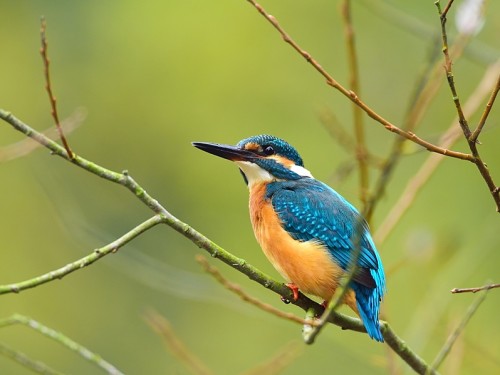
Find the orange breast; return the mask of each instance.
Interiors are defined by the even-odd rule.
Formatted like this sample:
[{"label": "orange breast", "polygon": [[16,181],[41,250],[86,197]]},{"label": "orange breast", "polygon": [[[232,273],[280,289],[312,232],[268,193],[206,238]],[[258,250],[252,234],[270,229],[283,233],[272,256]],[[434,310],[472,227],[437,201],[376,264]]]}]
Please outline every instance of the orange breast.
[{"label": "orange breast", "polygon": [[[314,241],[300,242],[293,239],[283,228],[279,218],[274,211],[271,202],[264,199],[266,186],[262,183],[253,185],[250,192],[250,215],[255,235],[267,258],[286,280],[294,283],[304,292],[318,296],[327,301],[332,297],[338,285],[339,280],[344,272],[333,260],[328,251],[319,243]],[[351,291],[346,298],[345,302],[355,310],[354,293]]]}]

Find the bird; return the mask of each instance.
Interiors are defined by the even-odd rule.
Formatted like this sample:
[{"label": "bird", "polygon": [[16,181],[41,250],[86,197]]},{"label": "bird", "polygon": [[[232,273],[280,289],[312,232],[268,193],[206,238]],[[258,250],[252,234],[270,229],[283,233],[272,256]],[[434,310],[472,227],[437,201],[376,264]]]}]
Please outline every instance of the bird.
[{"label": "bird", "polygon": [[266,257],[287,282],[287,286],[292,290],[294,301],[299,298],[298,290],[322,298],[326,302],[330,301],[350,265],[355,249],[359,252],[357,258],[357,268],[348,286],[348,290],[342,302],[346,304],[360,317],[369,336],[376,341],[384,342],[379,321],[380,304],[386,292],[386,283],[383,265],[365,220],[353,205],[328,185],[314,178],[310,171],[305,168],[303,161],[297,150],[284,140],[274,136],[265,134],[242,139],[236,146],[205,142],[192,142],[193,147],[236,163],[249,190],[249,211],[254,234]]}]

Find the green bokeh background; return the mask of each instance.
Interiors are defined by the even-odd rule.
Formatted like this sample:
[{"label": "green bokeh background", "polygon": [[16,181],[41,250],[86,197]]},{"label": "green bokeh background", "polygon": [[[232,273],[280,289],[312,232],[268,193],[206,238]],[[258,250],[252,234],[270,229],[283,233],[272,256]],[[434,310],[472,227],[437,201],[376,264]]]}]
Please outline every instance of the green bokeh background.
[{"label": "green bokeh background", "polygon": [[[331,184],[359,208],[357,174],[335,180],[335,171],[353,158],[329,136],[317,117],[327,107],[347,129],[352,122],[352,104],[325,84],[323,78],[287,45],[264,19],[245,1],[181,1],[2,2],[0,29],[0,106],[40,131],[52,125],[39,54],[39,16],[46,15],[53,82],[62,119],[83,106],[88,115],[83,124],[68,137],[72,147],[79,155],[114,170],[126,170],[171,212],[225,248],[278,279],[253,238],[247,211],[247,192],[234,165],[191,148],[190,141],[234,143],[248,136],[263,133],[280,135],[298,148],[314,176]],[[170,321],[177,335],[215,374],[237,374],[266,361],[292,341],[299,354],[283,374],[319,373],[384,374],[391,367],[409,370],[383,346],[362,335],[329,326],[312,347],[301,344],[301,328],[249,306],[214,282],[193,260],[201,250],[175,232],[164,227],[152,229],[119,252],[65,278],[21,293],[1,296],[0,318],[16,312],[30,316],[97,352],[127,374],[189,374],[144,321],[143,312],[153,307]],[[447,158],[422,191],[414,205],[379,249],[388,273],[388,293],[382,311],[395,330],[426,360],[431,362],[474,298],[472,294],[450,295],[450,288],[482,285],[489,280],[500,282],[499,218],[487,188],[472,164]],[[27,156],[0,164],[0,284],[24,280],[60,267],[115,239],[151,215],[128,191],[89,174],[40,149]],[[363,99],[387,119],[401,125],[415,81],[437,41],[422,32],[410,31],[406,20],[377,15],[360,1],[353,4]],[[348,85],[348,70],[339,1],[267,1],[262,4],[340,83]],[[443,366],[443,373],[495,374],[500,371],[499,291],[492,290]],[[476,86],[490,61],[499,58],[500,2],[489,1],[485,27],[471,44],[474,49],[453,65],[461,99],[465,100]],[[0,330],[0,341],[64,372],[74,374],[100,373],[91,365],[63,347],[19,325]],[[420,150],[404,156],[374,216],[375,231],[428,154]],[[456,116],[447,86],[443,86],[417,132],[434,142]],[[494,107],[479,147],[498,184],[500,180],[500,112]],[[440,28],[437,13],[432,1],[387,1],[435,33]],[[302,315],[301,311],[219,262],[213,261],[228,278],[242,285],[247,292],[286,311]],[[364,119],[371,152],[386,156],[395,136],[368,118]],[[5,146],[24,138],[5,123],[0,124],[0,145]],[[28,374],[27,370],[0,356],[0,374]],[[462,141],[454,149],[468,150]],[[456,31],[450,16],[450,32]]]}]

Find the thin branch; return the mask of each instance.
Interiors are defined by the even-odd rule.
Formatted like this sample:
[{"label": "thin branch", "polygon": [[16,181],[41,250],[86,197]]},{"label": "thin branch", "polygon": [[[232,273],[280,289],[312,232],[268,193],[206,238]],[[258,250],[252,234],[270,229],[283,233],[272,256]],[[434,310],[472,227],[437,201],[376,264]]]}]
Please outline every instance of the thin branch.
[{"label": "thin branch", "polygon": [[347,271],[341,280],[334,294],[330,300],[324,312],[320,318],[317,325],[311,329],[308,333],[303,335],[306,344],[313,344],[316,338],[326,324],[336,312],[339,307],[343,304],[344,298],[347,294],[349,290],[349,286],[358,268],[358,262],[361,252],[361,241],[363,221],[362,216],[357,221],[355,228],[354,235],[351,240],[354,245],[354,250],[350,258],[350,259]]},{"label": "thin branch", "polygon": [[[360,199],[363,205],[367,204],[368,197],[369,175],[367,161],[368,154],[365,140],[364,119],[362,110],[357,104],[353,102],[353,114],[356,145],[356,158],[358,162],[360,191]],[[355,36],[351,12],[351,0],[344,0],[341,4],[341,13],[343,17],[348,60],[350,88],[353,92],[360,93],[359,82],[359,77],[358,60],[356,51]]]},{"label": "thin branch", "polygon": [[122,375],[122,372],[118,370],[115,366],[106,361],[100,356],[74,341],[60,332],[46,326],[31,318],[19,314],[15,314],[8,318],[0,320],[0,328],[18,324],[24,325],[29,328],[59,343],[65,347],[75,352],[83,358],[103,370],[107,373],[113,375]]},{"label": "thin branch", "polygon": [[480,291],[493,289],[496,288],[500,288],[500,283],[496,283],[498,284],[490,284],[479,287],[471,288],[453,288],[450,292],[455,294],[458,293],[466,293],[470,292],[472,293],[476,293]]},{"label": "thin branch", "polygon": [[485,300],[488,290],[489,289],[485,289],[484,293],[477,298],[468,309],[461,322],[451,334],[442,348],[432,363],[428,371],[428,373],[438,368],[444,360],[451,350],[453,345],[459,336],[461,334],[472,317],[476,312],[481,304]]},{"label": "thin branch", "polygon": [[[332,111],[325,109],[319,113],[319,119],[321,123],[334,140],[338,143],[338,145],[344,148],[347,152],[355,154],[356,144],[353,138],[344,128]],[[383,164],[383,159],[373,154],[366,150],[366,156],[365,160],[368,165],[375,168],[382,168]]]},{"label": "thin branch", "polygon": [[165,345],[175,357],[179,359],[182,364],[194,374],[199,375],[208,375],[212,373],[206,365],[193,353],[186,346],[178,337],[175,333],[169,321],[157,312],[153,310],[149,310],[144,315],[145,320],[149,325],[162,339]]},{"label": "thin branch", "polygon": [[[427,68],[420,78],[415,91],[409,101],[409,108],[405,116],[402,128],[406,131],[414,131],[437,94],[443,82],[440,78],[442,66],[439,62],[434,62],[434,53],[430,59]],[[393,142],[392,148],[376,183],[374,190],[370,198],[372,202],[370,209],[367,213],[367,219],[369,222],[375,210],[376,204],[385,193],[385,188],[388,184],[403,153],[406,138],[396,137]],[[457,57],[462,54],[468,39],[460,34],[458,38],[458,42],[451,48],[450,53],[452,57]],[[446,147],[439,142],[440,147],[448,148],[452,145]]]},{"label": "thin branch", "polygon": [[[417,172],[408,182],[402,194],[385,218],[379,227],[375,235],[375,242],[380,244],[384,242],[395,226],[400,221],[402,216],[406,213],[419,192],[444,159],[444,156],[436,154],[430,154]],[[488,68],[473,93],[471,94],[464,107],[465,112],[471,114],[475,113],[486,96],[491,92],[493,80],[500,74],[500,60]],[[451,147],[461,136],[460,130],[456,125],[456,119],[454,119],[447,130],[442,136],[438,144],[445,148]]]},{"label": "thin branch", "polygon": [[293,314],[284,312],[266,303],[262,302],[256,298],[249,295],[238,285],[229,281],[214,267],[209,264],[205,257],[201,255],[197,255],[195,259],[203,268],[209,274],[214,277],[214,279],[227,289],[239,296],[242,300],[255,306],[262,310],[267,312],[280,318],[304,325],[309,325],[313,326],[317,324],[315,321],[305,320]]},{"label": "thin branch", "polygon": [[500,75],[499,73],[496,85],[486,105],[486,107],[482,115],[478,125],[476,129],[474,131],[469,140],[472,142],[477,143],[477,140],[479,136],[482,131],[488,117],[493,106],[495,100],[500,89]]},{"label": "thin branch", "polygon": [[0,294],[15,293],[28,289],[56,280],[61,279],[65,276],[73,272],[81,269],[92,264],[106,255],[116,252],[120,248],[147,230],[158,224],[164,222],[164,218],[160,215],[155,215],[116,240],[101,248],[96,249],[88,255],[78,260],[68,264],[60,268],[39,276],[23,281],[5,285],[0,285]]},{"label": "thin branch", "polygon": [[12,349],[4,344],[0,343],[0,354],[5,356],[5,357],[9,358],[18,363],[22,366],[30,370],[39,374],[48,375],[62,375],[64,374],[53,369],[46,365],[42,362],[34,360],[29,357],[25,354],[21,352]]},{"label": "thin branch", "polygon": [[495,202],[497,211],[500,213],[500,187],[495,184],[486,165],[482,160],[477,149],[477,143],[472,136],[473,135],[468,124],[463,112],[457,91],[452,70],[452,61],[449,54],[448,39],[446,28],[447,14],[453,4],[453,0],[449,0],[444,10],[441,12],[440,0],[436,0],[435,4],[439,13],[441,22],[441,31],[443,43],[443,51],[445,62],[444,66],[449,87],[453,97],[453,101],[455,105],[458,116],[460,126],[467,141],[473,157],[470,159],[476,166],[487,185],[491,195]]},{"label": "thin branch", "polygon": [[[187,224],[181,221],[171,214],[156,200],[152,197],[126,173],[118,173],[100,166],[77,155],[71,160],[63,147],[27,125],[8,112],[0,109],[0,118],[7,122],[15,129],[40,143],[50,150],[53,154],[71,162],[81,168],[111,182],[119,184],[127,188],[141,201],[152,210],[161,216],[164,223],[184,236],[216,258],[249,277],[252,280],[271,290],[277,294],[293,301],[293,292],[282,283],[274,280],[242,259],[235,256],[219,246]],[[381,321],[381,330],[387,344],[407,363],[419,374],[424,374],[428,366],[418,355],[408,348],[402,339],[397,336],[386,322]],[[366,332],[362,322],[358,319],[336,313],[331,317],[330,322],[342,328],[359,332]],[[318,317],[324,311],[323,307],[299,292],[299,298],[292,303],[305,311],[314,311]]]},{"label": "thin branch", "polygon": [[51,108],[51,114],[54,120],[60,137],[69,158],[69,159],[73,159],[74,155],[70,148],[68,143],[65,137],[60,123],[58,114],[57,109],[57,103],[56,98],[53,94],[50,77],[50,73],[49,68],[50,62],[47,51],[48,49],[48,44],[46,36],[46,21],[44,17],[42,17],[41,20],[40,37],[41,35],[41,44],[40,53],[42,57],[44,65],[44,74],[46,83],[45,87],[49,97]]},{"label": "thin branch", "polygon": [[252,4],[261,15],[272,24],[275,29],[279,32],[285,42],[291,46],[326,79],[326,83],[340,92],[350,100],[360,107],[367,115],[384,126],[387,130],[405,138],[421,146],[430,151],[452,157],[473,162],[474,159],[472,155],[442,148],[422,139],[412,132],[405,131],[396,126],[381,116],[361,100],[355,92],[347,89],[342,86],[307,52],[300,47],[284,30],[280,25],[274,16],[267,13],[264,8],[253,0],[246,0]]},{"label": "thin branch", "polygon": [[302,351],[297,341],[293,341],[283,346],[272,358],[271,358],[265,362],[256,366],[253,368],[242,373],[241,375],[275,375],[281,373],[285,368],[289,367],[292,363],[299,355]]},{"label": "thin branch", "polygon": [[454,0],[449,0],[449,1],[444,10],[441,13],[440,0],[434,1],[439,13],[441,22],[441,32],[443,44],[442,49],[444,56],[445,62],[444,67],[446,74],[447,79],[452,95],[455,105],[459,120],[459,123],[466,138],[469,139],[471,132],[464,114],[462,109],[459,97],[454,80],[454,76],[452,70],[452,61],[449,53],[448,38],[446,29],[447,15]]}]

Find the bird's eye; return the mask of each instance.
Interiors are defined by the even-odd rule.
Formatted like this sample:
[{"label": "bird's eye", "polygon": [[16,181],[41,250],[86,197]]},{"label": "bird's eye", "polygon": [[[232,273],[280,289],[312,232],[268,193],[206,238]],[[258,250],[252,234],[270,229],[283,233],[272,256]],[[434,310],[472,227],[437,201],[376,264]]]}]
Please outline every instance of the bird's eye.
[{"label": "bird's eye", "polygon": [[274,148],[271,146],[264,146],[264,150],[263,148],[264,155],[265,154],[269,156],[274,154],[275,152]]}]

